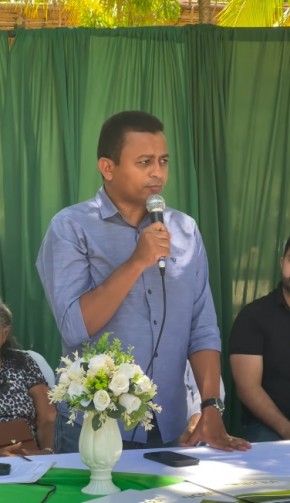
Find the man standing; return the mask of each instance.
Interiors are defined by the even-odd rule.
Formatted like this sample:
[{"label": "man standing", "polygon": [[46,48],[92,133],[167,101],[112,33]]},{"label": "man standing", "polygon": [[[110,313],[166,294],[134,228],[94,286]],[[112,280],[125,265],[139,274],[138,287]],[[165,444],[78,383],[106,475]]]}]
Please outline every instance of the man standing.
[{"label": "man standing", "polygon": [[230,341],[230,359],[232,371],[238,395],[243,405],[242,421],[244,426],[244,437],[253,442],[290,439],[290,298],[290,236],[286,243],[283,255],[280,260],[281,272],[281,281],[275,290],[249,304],[240,312],[235,321],[232,329]]},{"label": "man standing", "polygon": [[[162,191],[167,181],[169,157],[162,123],[155,117],[142,111],[125,111],[111,117],[103,124],[98,143],[98,166],[103,178],[103,186],[97,193],[95,198],[62,210],[52,220],[41,247],[37,261],[37,267],[49,302],[61,334],[64,355],[80,350],[83,342],[97,340],[103,332],[113,332],[125,347],[133,345],[135,361],[153,378],[158,387],[157,403],[164,409],[155,420],[155,427],[150,434],[139,428],[134,432],[121,430],[126,447],[137,446],[141,447],[167,445],[176,441],[186,427],[187,410],[184,377],[186,361],[190,360],[203,402],[202,416],[194,432],[187,430],[181,440],[188,445],[204,441],[215,447],[228,450],[249,448],[249,444],[241,439],[236,439],[227,435],[221,417],[222,404],[219,396],[220,372],[220,339],[213,302],[208,280],[207,258],[199,231],[193,219],[178,211],[165,207],[164,222],[151,223],[145,204],[149,197]],[[63,453],[78,450],[79,428],[66,425],[68,415],[64,403],[59,409],[57,435],[58,450]],[[160,276],[158,262],[161,257],[166,261],[166,273]],[[80,425],[82,420],[80,416],[75,421]]]}]

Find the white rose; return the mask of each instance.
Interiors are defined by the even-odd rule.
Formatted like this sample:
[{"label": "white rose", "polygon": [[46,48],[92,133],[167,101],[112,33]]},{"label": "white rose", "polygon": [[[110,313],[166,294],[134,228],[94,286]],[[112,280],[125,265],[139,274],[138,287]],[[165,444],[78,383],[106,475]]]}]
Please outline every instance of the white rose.
[{"label": "white rose", "polygon": [[104,390],[98,390],[94,395],[93,401],[95,406],[96,410],[101,411],[105,410],[108,406],[110,402],[110,397],[108,393]]},{"label": "white rose", "polygon": [[119,396],[120,394],[125,393],[129,390],[129,380],[128,376],[120,372],[117,372],[113,377],[109,385],[109,389],[111,389],[115,396]]},{"label": "white rose", "polygon": [[80,396],[85,393],[88,393],[88,391],[81,383],[74,381],[72,381],[68,388],[67,393],[68,393],[70,397],[79,396]]},{"label": "white rose", "polygon": [[144,375],[136,382],[136,392],[139,393],[147,393],[152,390],[150,389],[152,388],[151,381],[148,376]]},{"label": "white rose", "polygon": [[138,374],[142,375],[143,373],[139,365],[127,363],[124,363],[119,366],[119,370],[118,371],[126,375],[130,378],[133,378],[134,376],[134,375]]},{"label": "white rose", "polygon": [[70,382],[70,380],[67,372],[65,371],[63,372],[61,372],[59,379],[59,383],[61,384],[68,385]]},{"label": "white rose", "polygon": [[106,364],[108,360],[108,356],[105,354],[98,354],[100,355],[96,355],[93,357],[91,359],[88,366],[91,371],[95,374],[99,373],[98,372],[106,367]]},{"label": "white rose", "polygon": [[130,414],[134,411],[138,410],[141,404],[141,400],[137,397],[133,395],[128,393],[124,393],[124,394],[120,396],[119,401],[120,405],[121,405],[126,408],[127,413]]}]

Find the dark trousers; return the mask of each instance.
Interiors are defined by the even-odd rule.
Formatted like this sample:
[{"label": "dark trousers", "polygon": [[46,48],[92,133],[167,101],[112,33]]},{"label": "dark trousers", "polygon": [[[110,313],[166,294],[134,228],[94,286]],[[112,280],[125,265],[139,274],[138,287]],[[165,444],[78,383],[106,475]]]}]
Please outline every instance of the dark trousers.
[{"label": "dark trousers", "polygon": [[[132,449],[146,449],[164,447],[174,447],[178,446],[178,438],[172,441],[167,443],[163,443],[160,431],[157,422],[155,414],[152,421],[153,426],[152,430],[148,431],[147,439],[146,443],[137,442],[133,440],[131,441],[127,441],[123,440],[123,450]],[[134,435],[135,430],[132,430],[132,438]]]},{"label": "dark trousers", "polygon": [[244,438],[250,442],[261,442],[276,441],[283,440],[276,432],[268,427],[262,423],[258,421],[254,420],[247,425],[243,426],[242,434],[243,438]]}]

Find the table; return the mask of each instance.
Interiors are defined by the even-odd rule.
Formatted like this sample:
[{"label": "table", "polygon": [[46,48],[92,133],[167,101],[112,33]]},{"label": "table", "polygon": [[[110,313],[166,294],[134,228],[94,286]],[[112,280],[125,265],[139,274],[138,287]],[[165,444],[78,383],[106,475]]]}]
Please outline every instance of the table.
[{"label": "table", "polygon": [[[275,442],[264,442],[252,444],[252,449],[245,451],[238,451],[228,452],[222,451],[208,447],[176,448],[167,449],[198,457],[201,461],[200,465],[183,468],[174,468],[152,462],[143,458],[143,453],[149,450],[131,450],[123,451],[122,456],[115,466],[115,471],[121,472],[142,473],[157,473],[160,475],[180,475],[185,476],[194,472],[197,473],[204,468],[205,463],[209,469],[210,465],[218,462],[227,469],[229,464],[243,469],[247,468],[252,471],[262,472],[273,476],[290,476],[290,441],[279,441]],[[78,453],[73,454],[51,455],[50,458],[56,461],[56,466],[62,468],[86,468],[82,462]],[[47,456],[37,456],[37,458],[47,459]]]},{"label": "table", "polygon": [[[157,487],[175,483],[182,479],[191,480],[208,487],[212,487],[216,484],[221,484],[223,478],[228,482],[241,480],[250,477],[254,478],[263,475],[274,477],[290,477],[290,441],[254,443],[252,449],[244,452],[235,451],[230,453],[206,447],[180,448],[169,449],[179,452],[192,455],[200,459],[200,465],[180,468],[172,468],[143,458],[143,453],[149,450],[133,450],[123,451],[120,459],[114,468],[114,480],[122,489],[131,488],[143,489],[150,487]],[[57,491],[49,499],[49,503],[82,503],[92,498],[92,496],[85,495],[79,490],[88,482],[89,472],[82,462],[78,453],[45,456],[35,456],[30,458],[45,461],[50,460],[55,462],[55,466],[40,481],[48,484],[53,483],[57,485]],[[1,485],[0,490],[0,501],[12,503],[21,502],[39,503],[49,488],[23,485]],[[0,462],[7,462],[9,458],[0,458]],[[26,462],[17,457],[17,462]]]}]

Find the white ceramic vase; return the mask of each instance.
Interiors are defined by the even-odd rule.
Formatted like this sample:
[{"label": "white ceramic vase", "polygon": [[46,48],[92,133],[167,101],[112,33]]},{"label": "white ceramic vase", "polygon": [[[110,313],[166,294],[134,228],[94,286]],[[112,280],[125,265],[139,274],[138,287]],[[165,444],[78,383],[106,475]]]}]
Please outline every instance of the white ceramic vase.
[{"label": "white ceramic vase", "polygon": [[115,419],[108,418],[102,427],[94,431],[92,425],[93,412],[89,412],[84,419],[83,425],[81,431],[79,441],[79,449],[82,460],[90,469],[91,475],[89,484],[82,489],[83,493],[95,495],[106,495],[121,491],[112,481],[112,477],[111,473],[113,467],[120,457],[122,452],[122,440],[118,424]]}]

